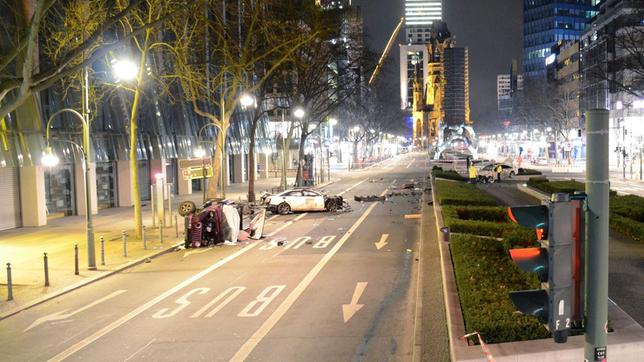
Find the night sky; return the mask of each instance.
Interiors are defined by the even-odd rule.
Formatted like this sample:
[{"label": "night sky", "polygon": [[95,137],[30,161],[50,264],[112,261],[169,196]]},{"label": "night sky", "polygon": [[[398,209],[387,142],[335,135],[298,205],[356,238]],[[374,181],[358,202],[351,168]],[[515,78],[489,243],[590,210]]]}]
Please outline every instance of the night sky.
[{"label": "night sky", "polygon": [[[498,122],[496,107],[496,75],[509,72],[512,57],[520,61],[522,42],[522,1],[494,0],[479,1],[467,0],[443,0],[443,17],[456,41],[457,46],[469,47],[470,71],[470,95],[471,117],[477,126],[484,128],[497,126]],[[353,0],[353,4],[361,6],[367,35],[371,47],[379,52],[383,50],[390,35],[404,11],[404,0]],[[385,78],[398,90],[398,60],[399,52],[396,46],[390,54],[390,60],[385,71]],[[399,38],[399,42],[404,41],[404,29]]]}]

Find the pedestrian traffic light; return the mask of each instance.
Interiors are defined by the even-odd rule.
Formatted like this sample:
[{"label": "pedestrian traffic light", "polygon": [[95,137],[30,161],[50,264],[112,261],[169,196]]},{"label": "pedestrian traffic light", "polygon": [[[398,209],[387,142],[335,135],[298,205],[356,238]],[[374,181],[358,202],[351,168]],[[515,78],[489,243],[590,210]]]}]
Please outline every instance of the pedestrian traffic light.
[{"label": "pedestrian traffic light", "polygon": [[584,198],[565,194],[553,194],[551,200],[544,205],[507,208],[510,218],[516,223],[536,230],[541,246],[532,248],[512,249],[508,253],[521,271],[536,273],[541,283],[541,289],[534,290],[514,291],[510,293],[511,300],[520,312],[537,317],[552,333],[556,343],[565,343],[572,326],[583,319],[582,306],[582,283],[583,261],[582,257],[583,229],[583,215],[581,207]]}]

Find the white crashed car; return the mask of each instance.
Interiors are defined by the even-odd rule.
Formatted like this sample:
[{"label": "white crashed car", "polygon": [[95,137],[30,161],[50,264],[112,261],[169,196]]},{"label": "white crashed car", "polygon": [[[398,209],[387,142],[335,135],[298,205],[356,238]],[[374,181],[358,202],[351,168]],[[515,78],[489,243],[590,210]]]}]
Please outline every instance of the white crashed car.
[{"label": "white crashed car", "polygon": [[343,207],[343,200],[341,196],[328,196],[310,189],[290,189],[275,195],[267,196],[265,200],[268,210],[274,213],[285,215],[291,212],[302,211],[329,211],[333,212]]}]

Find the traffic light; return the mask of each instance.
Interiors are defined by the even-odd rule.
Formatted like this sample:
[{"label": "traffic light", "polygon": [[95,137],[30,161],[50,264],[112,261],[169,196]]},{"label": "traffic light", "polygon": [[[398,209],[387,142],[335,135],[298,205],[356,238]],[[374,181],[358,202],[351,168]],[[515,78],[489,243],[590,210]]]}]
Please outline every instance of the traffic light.
[{"label": "traffic light", "polygon": [[532,248],[512,249],[508,253],[521,271],[536,273],[541,283],[541,289],[533,290],[515,291],[510,293],[511,299],[520,312],[537,317],[539,321],[548,327],[557,343],[565,343],[573,324],[583,320],[582,301],[583,257],[583,218],[582,205],[585,195],[553,194],[551,200],[544,205],[519,207],[508,207],[508,214],[515,223],[535,229],[541,246]]}]

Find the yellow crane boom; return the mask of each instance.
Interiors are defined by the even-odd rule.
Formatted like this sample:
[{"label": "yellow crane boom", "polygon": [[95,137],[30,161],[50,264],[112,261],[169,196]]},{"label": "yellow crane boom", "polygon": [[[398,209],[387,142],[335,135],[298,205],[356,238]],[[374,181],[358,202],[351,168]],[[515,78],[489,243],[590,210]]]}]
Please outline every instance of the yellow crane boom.
[{"label": "yellow crane boom", "polygon": [[371,86],[379,73],[385,61],[388,56],[395,41],[404,23],[405,18],[401,17],[400,21],[392,34],[380,59],[368,83]]}]

